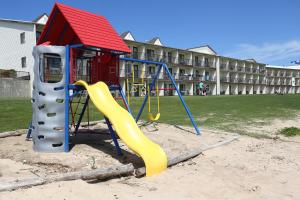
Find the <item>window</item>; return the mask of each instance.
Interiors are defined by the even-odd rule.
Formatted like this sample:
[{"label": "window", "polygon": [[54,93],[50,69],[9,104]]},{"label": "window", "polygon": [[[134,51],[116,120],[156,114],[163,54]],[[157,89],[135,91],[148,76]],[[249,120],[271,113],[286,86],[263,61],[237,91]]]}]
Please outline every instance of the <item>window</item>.
[{"label": "window", "polygon": [[164,50],[163,53],[163,57],[161,61],[162,62],[166,62],[167,60],[166,61],[167,54]]},{"label": "window", "polygon": [[210,76],[209,72],[205,72],[205,81],[209,81],[210,80]]},{"label": "window", "polygon": [[185,74],[185,70],[184,69],[180,69],[179,71],[179,75],[182,76],[186,75]]},{"label": "window", "polygon": [[137,78],[138,78],[139,74],[139,66],[138,65],[134,65],[134,77]]},{"label": "window", "polygon": [[62,69],[62,64],[61,57],[57,54],[48,53],[46,54],[42,54],[39,61],[39,67],[40,79],[42,82],[51,83],[55,83],[60,82],[63,76]]},{"label": "window", "polygon": [[170,52],[168,52],[168,63],[172,63],[172,53]]},{"label": "window", "polygon": [[207,58],[205,58],[204,63],[205,63],[205,67],[209,67],[209,59]]},{"label": "window", "polygon": [[131,58],[138,59],[138,48],[133,46],[133,50],[132,53],[133,57]]},{"label": "window", "polygon": [[40,31],[36,31],[36,42],[37,42],[41,35],[41,32]]},{"label": "window", "polygon": [[23,44],[25,43],[25,32],[22,32],[20,35],[20,43]]},{"label": "window", "polygon": [[198,56],[195,56],[195,65],[197,65],[197,67],[199,63],[199,59]]},{"label": "window", "polygon": [[146,53],[147,55],[147,60],[154,61],[154,50],[150,49],[147,49]]},{"label": "window", "polygon": [[131,70],[131,64],[126,64],[125,66],[126,74],[129,75],[132,73]]},{"label": "window", "polygon": [[183,54],[179,54],[179,63],[181,64],[185,64],[185,56]]},{"label": "window", "polygon": [[26,68],[26,57],[22,57],[21,60],[21,64],[22,68]]}]

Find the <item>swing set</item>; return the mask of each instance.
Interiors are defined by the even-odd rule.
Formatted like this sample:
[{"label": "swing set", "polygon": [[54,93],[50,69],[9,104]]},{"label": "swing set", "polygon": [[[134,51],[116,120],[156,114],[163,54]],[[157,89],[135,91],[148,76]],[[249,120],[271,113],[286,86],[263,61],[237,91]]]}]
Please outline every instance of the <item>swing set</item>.
[{"label": "swing set", "polygon": [[[134,78],[134,70],[132,70],[133,80],[132,86],[143,86],[147,85],[147,88],[146,93],[143,100],[142,105],[136,117],[135,118],[136,122],[139,120],[146,104],[148,101],[148,112],[147,116],[149,121],[152,122],[158,121],[161,115],[160,108],[160,102],[159,91],[161,90],[176,91],[177,94],[188,115],[197,135],[200,135],[200,131],[193,117],[176,84],[175,80],[169,70],[167,65],[164,63],[152,61],[135,59],[131,58],[127,58],[123,57],[124,58],[120,58],[121,61],[134,63],[133,62],[158,66],[158,68],[153,77],[150,78],[153,79],[145,82],[144,80],[144,76],[142,76],[142,83],[137,83]],[[162,70],[163,70],[166,75],[170,80],[173,86],[173,88],[165,88],[159,89],[158,82],[158,77]],[[154,114],[151,108],[151,92],[155,90],[157,105],[157,112]],[[127,99],[128,105],[130,102],[130,98],[129,81],[127,78],[126,80],[127,95]]]}]

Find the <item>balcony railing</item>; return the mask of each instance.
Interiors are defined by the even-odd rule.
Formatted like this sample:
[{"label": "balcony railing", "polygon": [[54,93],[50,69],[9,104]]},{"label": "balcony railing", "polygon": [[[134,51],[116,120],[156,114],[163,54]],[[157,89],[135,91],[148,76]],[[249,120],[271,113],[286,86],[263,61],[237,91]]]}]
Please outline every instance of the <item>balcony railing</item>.
[{"label": "balcony railing", "polygon": [[259,79],[253,79],[253,83],[255,84],[259,84]]},{"label": "balcony railing", "polygon": [[260,79],[259,82],[261,84],[266,84],[266,80],[262,79]]},{"label": "balcony railing", "polygon": [[181,74],[180,72],[179,76],[179,80],[192,80],[193,79],[193,75],[191,74]]},{"label": "balcony railing", "polygon": [[256,69],[258,68],[254,69],[253,68],[253,73],[257,74],[260,73],[260,69]]},{"label": "balcony railing", "polygon": [[204,81],[212,82],[216,82],[217,81],[216,78],[209,76],[210,77],[206,77],[205,76]]},{"label": "balcony railing", "polygon": [[196,61],[198,62],[194,61],[194,66],[199,67],[203,67],[202,64],[202,62],[200,61]]},{"label": "balcony railing", "polygon": [[243,78],[239,78],[238,81],[240,83],[246,83],[246,80]]},{"label": "balcony railing", "polygon": [[240,81],[236,78],[230,78],[230,82],[233,83],[238,83]]},{"label": "balcony railing", "polygon": [[253,84],[253,79],[246,79],[246,84]]},{"label": "balcony railing", "polygon": [[220,69],[226,71],[228,70],[227,63],[221,63],[220,65]]},{"label": "balcony railing", "polygon": [[236,71],[236,66],[234,65],[229,65],[229,70],[232,71]]},{"label": "balcony railing", "polygon": [[241,72],[245,72],[245,68],[242,67],[238,67],[238,71]]},{"label": "balcony railing", "polygon": [[204,79],[203,75],[195,74],[194,73],[193,78],[194,80],[199,81],[204,81]]},{"label": "balcony railing", "polygon": [[252,73],[252,69],[248,67],[245,68],[247,73]]},{"label": "balcony railing", "polygon": [[178,63],[182,65],[187,65],[191,66],[192,64],[191,60],[192,61],[191,59],[178,59],[179,62]]},{"label": "balcony railing", "polygon": [[259,73],[264,74],[265,74],[266,70],[264,69],[259,69]]},{"label": "balcony railing", "polygon": [[230,78],[228,77],[221,77],[220,80],[221,82],[225,82],[226,83],[230,82]]},{"label": "balcony railing", "polygon": [[215,68],[216,67],[214,62],[210,61],[208,62],[203,62],[203,66],[207,68]]},{"label": "balcony railing", "polygon": [[268,85],[275,85],[275,82],[273,81],[268,81]]}]

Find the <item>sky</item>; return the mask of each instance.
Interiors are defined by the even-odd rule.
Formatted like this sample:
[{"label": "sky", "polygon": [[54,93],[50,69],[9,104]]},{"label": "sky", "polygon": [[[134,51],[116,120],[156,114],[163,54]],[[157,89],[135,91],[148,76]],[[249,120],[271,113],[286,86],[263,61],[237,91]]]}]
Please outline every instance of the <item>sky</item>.
[{"label": "sky", "polygon": [[50,13],[55,2],[59,2],[105,16],[109,20],[119,33],[130,31],[136,40],[143,41],[149,40],[154,37],[159,37],[164,45],[184,49],[209,44],[219,55],[243,59],[253,58],[260,62],[275,65],[291,65],[291,61],[300,60],[300,0],[204,0],[187,0],[183,1],[171,0],[153,0],[149,1],[137,0],[50,0],[1,0],[0,14],[0,18],[27,20],[32,20],[42,13]]}]

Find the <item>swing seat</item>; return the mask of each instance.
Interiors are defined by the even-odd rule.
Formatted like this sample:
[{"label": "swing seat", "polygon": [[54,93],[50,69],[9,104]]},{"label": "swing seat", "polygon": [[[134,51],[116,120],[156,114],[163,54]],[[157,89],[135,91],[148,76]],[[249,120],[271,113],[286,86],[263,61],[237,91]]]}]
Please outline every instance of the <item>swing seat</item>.
[{"label": "swing seat", "polygon": [[154,122],[152,121],[156,121],[159,120],[160,116],[160,113],[158,113],[155,115],[151,113],[148,113],[148,120]]}]

